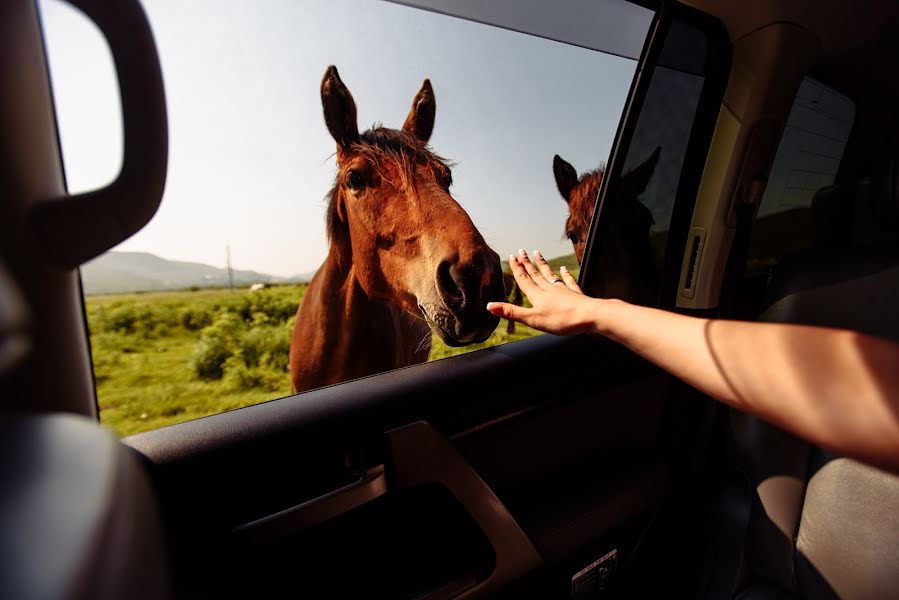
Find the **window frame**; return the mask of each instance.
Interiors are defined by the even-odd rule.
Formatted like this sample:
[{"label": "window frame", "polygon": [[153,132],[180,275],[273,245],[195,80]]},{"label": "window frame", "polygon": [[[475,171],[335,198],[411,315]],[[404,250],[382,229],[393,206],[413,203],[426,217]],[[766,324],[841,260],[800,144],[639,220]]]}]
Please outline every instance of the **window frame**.
[{"label": "window frame", "polygon": [[728,82],[732,63],[732,46],[724,25],[716,18],[680,3],[666,1],[661,3],[651,25],[613,145],[606,172],[598,193],[596,210],[589,230],[581,272],[581,286],[589,295],[593,288],[599,260],[598,230],[602,227],[604,205],[607,199],[615,194],[656,67],[673,20],[680,20],[704,32],[707,37],[707,48],[704,80],[687,144],[669,225],[660,290],[660,308],[671,308],[675,305],[683,258],[688,239],[693,210],[711,142]]}]

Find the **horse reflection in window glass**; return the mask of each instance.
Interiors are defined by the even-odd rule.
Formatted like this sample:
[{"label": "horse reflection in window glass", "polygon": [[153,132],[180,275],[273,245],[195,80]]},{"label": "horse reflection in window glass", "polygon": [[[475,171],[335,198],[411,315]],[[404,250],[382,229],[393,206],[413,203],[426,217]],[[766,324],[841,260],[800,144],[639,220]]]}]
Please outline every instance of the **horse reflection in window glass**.
[{"label": "horse reflection in window glass", "polygon": [[435,122],[436,100],[430,81],[425,80],[401,129],[377,127],[358,133],[355,101],[333,65],[326,72],[320,87],[325,123],[336,144],[337,176],[327,198],[327,231],[330,251],[309,285],[298,311],[289,351],[292,388],[297,392],[427,361],[432,332],[451,347],[486,341],[498,324],[498,318],[486,311],[486,302],[504,299],[503,276],[498,255],[489,248],[469,217],[449,192],[453,177],[447,163],[427,146]]},{"label": "horse reflection in window glass", "polygon": [[[656,305],[658,297],[658,271],[650,241],[650,236],[653,219],[650,210],[637,199],[645,190],[656,168],[661,148],[656,148],[649,158],[621,177],[617,194],[609,199],[609,205],[604,208],[604,218],[608,219],[604,234],[597,239],[599,260],[597,278],[603,296],[618,298],[645,305]],[[558,189],[569,208],[565,232],[572,244],[579,264],[583,259],[587,235],[593,215],[604,171],[602,167],[584,173],[579,177],[574,167],[556,154],[553,163],[553,171]]]}]

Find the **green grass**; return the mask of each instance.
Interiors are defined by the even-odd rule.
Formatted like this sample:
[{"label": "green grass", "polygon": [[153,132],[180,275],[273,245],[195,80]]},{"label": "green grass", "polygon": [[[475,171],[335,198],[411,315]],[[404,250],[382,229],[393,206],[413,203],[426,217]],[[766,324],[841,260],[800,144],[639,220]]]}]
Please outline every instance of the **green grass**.
[{"label": "green grass", "polygon": [[85,298],[101,421],[121,435],[127,435],[287,395],[290,391],[287,369],[287,351],[296,308],[305,291],[305,285],[273,287],[259,292],[216,290],[100,296]]},{"label": "green grass", "polygon": [[[91,296],[85,298],[101,422],[123,436],[132,434],[289,395],[290,387],[287,365],[289,342],[297,307],[307,287],[303,284],[279,286],[252,293],[245,288],[236,290],[210,290]],[[430,361],[533,336],[538,332],[518,324],[514,334],[506,333],[506,322],[502,321],[492,337],[483,344],[452,349],[433,337]]]}]

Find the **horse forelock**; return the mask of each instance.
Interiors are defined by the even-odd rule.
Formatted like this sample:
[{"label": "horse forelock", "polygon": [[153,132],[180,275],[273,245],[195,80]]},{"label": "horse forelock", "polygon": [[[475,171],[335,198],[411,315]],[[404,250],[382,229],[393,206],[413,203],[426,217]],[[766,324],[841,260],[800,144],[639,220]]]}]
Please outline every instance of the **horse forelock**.
[{"label": "horse forelock", "polygon": [[[369,160],[380,177],[404,192],[409,191],[413,185],[413,175],[416,165],[423,165],[439,173],[444,172],[451,178],[451,162],[433,152],[426,143],[400,130],[386,128],[377,124],[361,134],[358,141],[352,144],[347,150],[349,154],[360,155]],[[347,226],[340,209],[339,172],[335,177],[335,181],[327,196],[326,230],[330,242],[340,239],[347,231]]]},{"label": "horse forelock", "polygon": [[[351,147],[351,151],[366,157],[375,167],[383,178],[404,191],[408,191],[413,183],[412,176],[416,165],[424,166],[438,173],[450,173],[451,163],[431,150],[427,143],[401,130],[385,128],[377,124],[360,136],[360,140]],[[394,165],[398,181],[388,174],[389,165]]]}]

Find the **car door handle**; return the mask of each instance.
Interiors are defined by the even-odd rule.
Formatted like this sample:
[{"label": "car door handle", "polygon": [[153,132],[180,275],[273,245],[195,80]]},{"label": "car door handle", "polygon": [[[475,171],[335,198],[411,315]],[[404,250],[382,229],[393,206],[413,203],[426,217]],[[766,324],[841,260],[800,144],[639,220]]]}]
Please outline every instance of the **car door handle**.
[{"label": "car door handle", "polygon": [[387,490],[387,485],[384,464],[367,469],[358,480],[315,498],[258,519],[236,526],[233,530],[234,534],[253,544],[268,544],[278,539],[304,531],[363,505],[385,494]]},{"label": "car door handle", "polygon": [[495,552],[495,563],[493,571],[486,579],[465,590],[454,591],[452,597],[460,600],[485,597],[502,590],[505,585],[540,567],[544,562],[530,540],[500,500],[456,449],[431,425],[421,421],[388,432],[388,442],[393,460],[393,478],[398,488],[407,488],[429,483],[439,483],[450,491],[479,527]]}]

